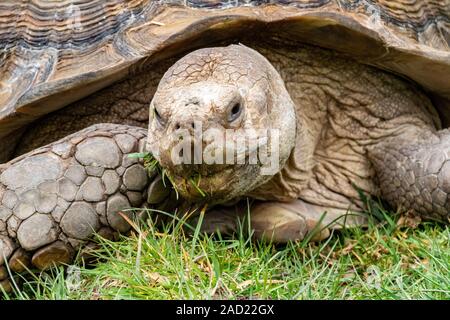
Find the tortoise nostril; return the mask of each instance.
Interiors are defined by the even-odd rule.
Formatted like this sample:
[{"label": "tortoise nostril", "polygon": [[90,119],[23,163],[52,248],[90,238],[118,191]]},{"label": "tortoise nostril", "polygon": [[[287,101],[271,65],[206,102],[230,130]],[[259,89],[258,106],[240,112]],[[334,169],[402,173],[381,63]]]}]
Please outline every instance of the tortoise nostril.
[{"label": "tortoise nostril", "polygon": [[194,105],[199,105],[200,103],[199,99],[195,97],[194,97],[190,99],[185,103],[185,106]]},{"label": "tortoise nostril", "polygon": [[196,128],[196,125],[194,121],[192,122],[184,124],[186,125],[181,125],[181,123],[179,122],[175,123],[174,128],[176,130],[180,130],[178,129],[184,128],[189,129],[189,124],[191,128],[194,129]]}]

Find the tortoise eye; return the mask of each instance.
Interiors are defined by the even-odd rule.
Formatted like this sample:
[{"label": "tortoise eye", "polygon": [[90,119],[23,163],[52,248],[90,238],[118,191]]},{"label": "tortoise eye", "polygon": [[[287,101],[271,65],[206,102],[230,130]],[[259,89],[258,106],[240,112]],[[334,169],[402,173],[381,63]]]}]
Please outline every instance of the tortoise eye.
[{"label": "tortoise eye", "polygon": [[237,104],[234,104],[229,113],[228,117],[228,121],[231,122],[235,121],[240,115],[242,111],[242,107],[240,103],[235,103]]}]

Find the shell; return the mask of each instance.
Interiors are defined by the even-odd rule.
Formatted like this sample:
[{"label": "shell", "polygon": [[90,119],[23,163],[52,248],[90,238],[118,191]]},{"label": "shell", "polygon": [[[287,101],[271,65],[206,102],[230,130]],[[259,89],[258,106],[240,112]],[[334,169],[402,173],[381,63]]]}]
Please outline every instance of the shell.
[{"label": "shell", "polygon": [[450,107],[450,7],[447,0],[438,1],[424,0],[351,0],[281,0],[275,1],[229,0],[225,1],[205,0],[179,0],[163,1],[149,0],[109,1],[97,0],[61,1],[35,0],[31,1],[1,0],[0,6],[0,152],[8,147],[8,139],[27,124],[42,116],[135,73],[148,63],[219,41],[238,37],[241,33],[255,32],[272,34],[289,39],[329,48],[349,55],[363,63],[373,65],[407,77],[420,84],[429,92],[437,106],[447,114]]}]

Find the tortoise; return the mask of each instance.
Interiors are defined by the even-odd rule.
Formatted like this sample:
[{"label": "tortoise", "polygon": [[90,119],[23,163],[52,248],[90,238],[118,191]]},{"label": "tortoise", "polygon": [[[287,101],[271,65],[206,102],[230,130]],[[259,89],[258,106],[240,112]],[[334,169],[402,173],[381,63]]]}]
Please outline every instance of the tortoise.
[{"label": "tortoise", "polygon": [[[76,251],[88,245],[94,231],[107,238],[129,231],[126,207],[172,209],[177,205],[209,206],[202,223],[203,231],[232,233],[248,204],[244,199],[251,199],[250,221],[255,237],[282,243],[311,236],[316,241],[330,236],[330,229],[365,224],[364,205],[359,193],[385,199],[395,210],[412,212],[422,218],[448,222],[450,206],[450,145],[449,122],[450,94],[449,7],[447,1],[321,0],[239,1],[196,0],[180,1],[110,1],[107,5],[97,0],[50,4],[46,0],[21,4],[8,0],[0,4],[1,69],[0,108],[0,279],[3,288],[8,288],[6,265],[16,273],[31,265],[43,270],[56,263],[70,263]],[[196,144],[223,158],[227,144],[208,144],[198,135],[199,131],[216,130],[219,138],[229,133],[237,152],[231,163],[198,161]],[[133,153],[150,152],[174,186],[165,188],[163,176],[154,169],[146,170],[145,160],[129,157]],[[246,146],[238,153],[237,140],[245,130],[254,133]],[[269,171],[260,153],[250,163],[250,156],[266,148],[265,157],[276,170]],[[237,162],[240,153],[245,162]]]}]

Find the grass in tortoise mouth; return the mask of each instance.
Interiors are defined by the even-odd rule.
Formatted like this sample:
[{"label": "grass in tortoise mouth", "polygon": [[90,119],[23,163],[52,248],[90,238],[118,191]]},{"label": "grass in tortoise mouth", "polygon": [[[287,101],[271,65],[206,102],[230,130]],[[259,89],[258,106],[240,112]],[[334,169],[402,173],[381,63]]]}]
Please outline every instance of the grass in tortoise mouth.
[{"label": "grass in tortoise mouth", "polygon": [[[179,191],[177,185],[172,178],[168,173],[159,163],[156,158],[154,158],[152,154],[148,152],[144,153],[135,153],[129,154],[129,158],[136,158],[143,159],[144,162],[144,166],[149,174],[150,174],[156,170],[157,173],[161,175],[164,184],[166,187],[166,177],[169,181],[170,185],[167,185],[167,187],[171,187],[176,192],[177,200],[179,197]],[[195,172],[187,179],[182,179],[187,181],[191,185],[194,187],[194,188],[202,198],[207,198],[207,192],[200,188],[201,177],[201,173]]]}]

